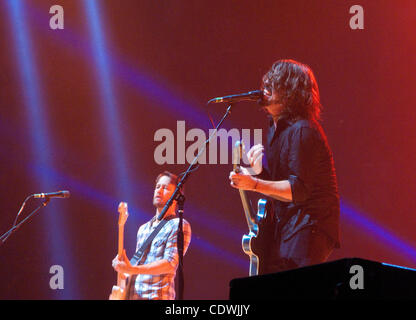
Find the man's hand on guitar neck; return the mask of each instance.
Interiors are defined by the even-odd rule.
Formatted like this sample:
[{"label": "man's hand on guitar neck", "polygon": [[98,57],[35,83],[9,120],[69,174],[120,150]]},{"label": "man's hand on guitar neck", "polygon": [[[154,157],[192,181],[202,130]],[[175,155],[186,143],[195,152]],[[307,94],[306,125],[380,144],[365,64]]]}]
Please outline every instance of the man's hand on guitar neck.
[{"label": "man's hand on guitar neck", "polygon": [[[257,144],[252,147],[247,154],[247,158],[251,166],[247,168],[236,165],[234,171],[230,172],[229,178],[231,181],[231,186],[239,189],[251,191],[255,191],[257,185],[258,179],[251,175],[259,175],[262,171],[262,160],[264,153],[264,148],[262,144]],[[242,143],[237,145],[239,148],[238,155],[235,160],[237,164],[240,163],[242,157],[242,153],[244,153],[244,144]]]},{"label": "man's hand on guitar neck", "polygon": [[251,175],[259,175],[262,171],[262,159],[264,155],[264,147],[260,143],[252,147],[247,154],[250,165],[250,167],[246,168],[238,166],[235,171],[230,172],[229,177],[231,186],[238,189],[258,192],[283,202],[292,202],[292,192],[289,180],[273,181],[262,180]]},{"label": "man's hand on guitar neck", "polygon": [[290,183],[288,180],[276,181],[268,181],[259,179],[250,175],[246,168],[240,168],[240,174],[232,171],[229,176],[230,181],[230,185],[235,188],[249,191],[253,191],[261,193],[265,195],[284,202],[292,202],[292,192]]},{"label": "man's hand on guitar neck", "polygon": [[231,181],[230,185],[235,188],[245,190],[251,191],[255,191],[257,182],[259,180],[256,178],[251,176],[248,172],[247,168],[242,167],[238,167],[239,171],[237,174],[235,171],[231,171],[229,177],[230,181]]},{"label": "man's hand on guitar neck", "polygon": [[231,181],[230,185],[234,188],[239,189],[258,192],[263,194],[269,197],[285,202],[292,202],[292,191],[289,180],[271,181],[263,180],[253,177],[248,174],[236,173],[232,170],[229,177]]},{"label": "man's hand on guitar neck", "polygon": [[123,250],[123,253],[121,257],[118,256],[118,255],[113,259],[112,264],[112,265],[115,270],[116,271],[122,274],[122,277],[124,277],[124,274],[132,274],[132,271],[133,267],[130,263],[129,259],[127,258],[125,250]]}]

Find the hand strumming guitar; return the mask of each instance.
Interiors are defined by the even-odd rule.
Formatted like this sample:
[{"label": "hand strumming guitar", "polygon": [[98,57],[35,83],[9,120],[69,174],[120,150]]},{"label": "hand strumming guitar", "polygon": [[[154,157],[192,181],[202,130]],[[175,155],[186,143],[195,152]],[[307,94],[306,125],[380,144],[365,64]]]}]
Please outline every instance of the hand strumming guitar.
[{"label": "hand strumming guitar", "polygon": [[116,271],[121,273],[123,278],[126,278],[124,274],[133,274],[133,267],[130,263],[129,259],[127,258],[125,250],[123,250],[123,253],[121,257],[118,256],[118,255],[113,259],[112,264],[112,265],[115,270]]}]

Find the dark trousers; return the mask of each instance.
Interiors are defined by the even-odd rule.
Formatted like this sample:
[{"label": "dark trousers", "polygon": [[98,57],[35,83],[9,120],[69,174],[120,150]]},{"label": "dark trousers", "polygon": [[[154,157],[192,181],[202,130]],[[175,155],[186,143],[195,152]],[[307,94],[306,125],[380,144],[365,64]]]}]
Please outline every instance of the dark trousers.
[{"label": "dark trousers", "polygon": [[291,269],[322,263],[326,261],[333,250],[334,246],[334,242],[324,233],[312,227],[308,227],[299,231],[287,240],[282,240],[280,236],[278,236],[272,247],[273,255],[273,259],[267,267],[267,273],[278,272]]}]

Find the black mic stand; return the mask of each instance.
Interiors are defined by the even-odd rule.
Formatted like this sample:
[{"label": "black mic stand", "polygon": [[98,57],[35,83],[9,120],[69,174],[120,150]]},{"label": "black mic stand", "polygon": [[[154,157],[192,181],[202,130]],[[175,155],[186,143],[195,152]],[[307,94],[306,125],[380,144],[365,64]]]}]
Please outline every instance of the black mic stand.
[{"label": "black mic stand", "polygon": [[[226,112],[218,124],[213,132],[205,142],[203,147],[199,153],[195,157],[190,165],[178,183],[174,192],[165,205],[163,209],[157,218],[160,222],[172,204],[174,200],[178,200],[178,204],[180,207],[180,202],[184,203],[184,198],[180,191],[182,187],[186,181],[191,172],[195,170],[194,167],[200,157],[205,151],[211,140],[217,132],[219,128],[222,124],[226,118],[231,112],[232,104],[230,104],[227,109]],[[179,247],[179,239],[182,239],[181,248],[178,247],[179,260],[180,259],[182,260],[183,256],[181,258],[179,254],[183,254],[183,218],[181,217],[183,213],[183,207],[181,213],[180,211],[180,216],[178,240],[178,245]],[[181,260],[179,262],[178,271],[180,279],[180,286],[181,288],[183,277],[183,265]],[[180,300],[182,299],[183,289],[182,287],[178,295]]]},{"label": "black mic stand", "polygon": [[219,128],[225,119],[231,112],[232,105],[230,104],[227,109],[226,112],[223,117],[220,121],[211,135],[205,142],[205,143],[201,151],[197,154],[185,173],[184,174],[178,183],[174,192],[170,198],[165,205],[163,209],[157,218],[159,221],[162,220],[167,211],[172,204],[174,200],[178,200],[179,196],[181,195],[180,190],[191,172],[195,169],[192,168],[196,165],[196,163],[199,158],[205,151],[210,142],[213,137],[217,132]]},{"label": "black mic stand", "polygon": [[178,268],[178,296],[177,300],[183,300],[184,285],[183,266],[183,253],[184,245],[183,222],[183,214],[185,198],[182,194],[177,198],[178,208],[179,221],[178,232],[177,245],[179,261]]},{"label": "black mic stand", "polygon": [[22,211],[26,203],[33,195],[32,195],[28,197],[27,197],[23,203],[17,215],[13,224],[12,228],[0,237],[0,246],[4,244],[11,234],[13,233],[25,222],[41,208],[46,206],[50,201],[50,198],[46,198],[41,204],[24,219],[19,223],[17,224],[16,225],[18,217]]}]

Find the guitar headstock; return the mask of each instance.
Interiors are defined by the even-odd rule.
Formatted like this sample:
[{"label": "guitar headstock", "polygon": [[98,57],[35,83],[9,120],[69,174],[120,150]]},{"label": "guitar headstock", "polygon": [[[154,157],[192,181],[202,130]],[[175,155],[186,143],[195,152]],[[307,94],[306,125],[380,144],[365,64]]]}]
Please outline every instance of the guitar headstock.
[{"label": "guitar headstock", "polygon": [[121,227],[123,227],[127,220],[128,216],[128,204],[125,202],[120,202],[119,207],[118,205],[119,218],[118,225]]}]

